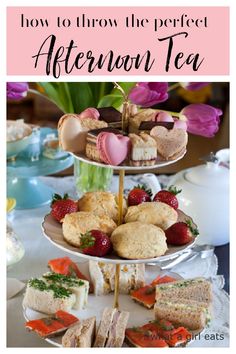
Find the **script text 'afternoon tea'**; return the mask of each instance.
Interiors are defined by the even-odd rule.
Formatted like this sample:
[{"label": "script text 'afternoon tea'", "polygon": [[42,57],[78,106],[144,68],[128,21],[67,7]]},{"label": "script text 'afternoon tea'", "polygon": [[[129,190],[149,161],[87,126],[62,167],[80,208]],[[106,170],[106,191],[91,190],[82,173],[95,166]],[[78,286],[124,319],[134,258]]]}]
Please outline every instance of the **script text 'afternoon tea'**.
[{"label": "script text 'afternoon tea'", "polygon": [[[43,56],[45,63],[45,71],[46,75],[52,75],[56,78],[60,77],[62,71],[68,74],[73,73],[74,69],[79,70],[85,66],[86,66],[88,74],[98,70],[104,69],[108,72],[112,72],[116,69],[121,69],[127,72],[133,69],[137,70],[141,68],[146,72],[149,72],[153,67],[158,58],[157,50],[154,49],[145,51],[144,53],[138,53],[134,55],[129,54],[121,55],[112,50],[95,55],[91,49],[85,52],[79,50],[79,44],[78,46],[72,38],[66,46],[57,45],[57,37],[52,34],[45,39],[41,45],[37,53],[33,57],[35,70]],[[182,36],[186,38],[189,36],[187,32],[180,32],[169,36],[161,38],[157,38],[157,42],[163,43],[166,48],[160,48],[163,52],[165,49],[166,54],[165,67],[164,69],[167,73],[172,65],[178,70],[187,65],[191,67],[193,71],[197,71],[205,59],[198,53],[185,53],[180,50],[176,52],[178,37]],[[175,54],[173,54],[174,48],[175,50]]]}]

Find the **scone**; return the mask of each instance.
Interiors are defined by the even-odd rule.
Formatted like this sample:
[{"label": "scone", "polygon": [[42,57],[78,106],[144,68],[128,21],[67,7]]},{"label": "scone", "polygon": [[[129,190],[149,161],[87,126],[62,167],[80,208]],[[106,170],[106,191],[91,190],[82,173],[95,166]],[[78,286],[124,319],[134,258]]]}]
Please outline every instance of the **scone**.
[{"label": "scone", "polygon": [[125,223],[131,223],[129,222],[139,221],[143,223],[156,225],[165,230],[175,223],[177,222],[178,215],[175,209],[164,203],[160,202],[147,202],[134,206],[130,206],[125,216]]},{"label": "scone", "polygon": [[61,146],[63,150],[77,153],[85,151],[86,143],[86,138],[88,130],[103,128],[108,126],[107,122],[97,120],[93,118],[81,118],[80,115],[74,114],[64,114],[60,119],[58,123],[58,127],[59,141]]},{"label": "scone", "polygon": [[[96,191],[98,192],[89,192],[85,193],[81,199],[79,199],[78,203],[78,207],[80,211],[88,212],[92,212],[96,215],[101,217],[104,215],[106,215],[112,219],[116,222],[118,221],[118,196],[115,194],[108,192],[100,191]],[[123,214],[124,216],[127,210],[127,204],[125,199],[123,199]]]},{"label": "scone", "polygon": [[74,213],[68,214],[64,217],[62,226],[62,230],[64,238],[68,243],[76,247],[80,247],[80,241],[81,235],[91,230],[95,229],[103,231],[109,235],[113,232],[117,225],[111,218],[106,215],[100,217],[91,212],[76,212]]},{"label": "scone", "polygon": [[163,230],[155,225],[147,224],[137,221],[136,222],[132,222],[118,226],[113,232],[111,236],[111,240],[113,245],[114,250],[120,257],[128,259],[141,259],[152,258],[157,257],[163,255],[167,251],[167,247],[165,234]]}]

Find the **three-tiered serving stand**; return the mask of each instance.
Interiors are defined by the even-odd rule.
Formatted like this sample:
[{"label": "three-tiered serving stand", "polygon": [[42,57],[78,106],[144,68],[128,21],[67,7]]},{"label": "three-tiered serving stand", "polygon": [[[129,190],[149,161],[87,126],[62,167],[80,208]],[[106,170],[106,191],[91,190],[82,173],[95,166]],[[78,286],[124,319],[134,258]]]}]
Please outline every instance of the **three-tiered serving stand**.
[{"label": "three-tiered serving stand", "polygon": [[[57,224],[49,214],[45,218],[42,227],[44,235],[55,245],[65,251],[82,258],[89,260],[111,263],[115,264],[116,268],[115,271],[115,285],[113,306],[119,309],[119,290],[120,268],[121,264],[153,263],[155,263],[177,257],[179,255],[194,245],[195,241],[193,241],[188,245],[176,247],[171,247],[164,256],[146,259],[137,259],[131,260],[123,259],[113,254],[113,255],[101,258],[83,254],[82,251],[68,244],[64,241],[61,226]],[[72,154],[75,159],[100,167],[108,168],[112,168],[119,171],[119,180],[118,203],[118,225],[123,224],[123,207],[125,171],[132,171],[138,173],[148,169],[153,169],[160,168],[167,165],[172,164],[181,159],[186,154],[184,153],[176,159],[171,161],[161,161],[151,166],[141,166],[137,167],[128,165],[123,165],[115,166],[97,162],[88,159],[83,153],[79,154]],[[122,131],[127,131],[129,108],[127,101],[125,101],[123,106],[122,123]],[[180,211],[180,220],[184,220],[187,216]]]}]

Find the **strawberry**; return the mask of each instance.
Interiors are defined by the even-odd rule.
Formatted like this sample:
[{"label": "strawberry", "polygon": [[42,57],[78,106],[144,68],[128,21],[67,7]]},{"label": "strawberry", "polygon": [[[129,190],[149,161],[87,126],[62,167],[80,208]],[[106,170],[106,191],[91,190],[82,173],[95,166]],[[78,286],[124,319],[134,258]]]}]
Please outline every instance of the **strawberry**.
[{"label": "strawberry", "polygon": [[177,190],[177,188],[173,186],[171,186],[167,189],[169,190],[163,190],[159,191],[154,197],[153,200],[155,202],[162,202],[167,204],[175,209],[178,209],[178,201],[176,197],[177,194],[181,192],[181,190]]},{"label": "strawberry", "polygon": [[139,186],[135,186],[129,193],[128,198],[128,205],[131,206],[140,204],[144,202],[150,202],[151,200],[152,194],[151,190],[146,188],[146,186],[142,185],[137,185]]},{"label": "strawberry", "polygon": [[168,244],[177,245],[183,245],[188,243],[192,241],[199,233],[197,228],[194,228],[190,220],[186,220],[186,222],[178,222],[169,227],[165,232],[165,233],[167,240],[166,240]]},{"label": "strawberry", "polygon": [[107,234],[99,230],[91,230],[84,234],[81,234],[81,243],[80,247],[83,251],[83,253],[88,255],[100,257],[104,256],[110,252],[111,252],[112,248],[112,244],[110,239]]},{"label": "strawberry", "polygon": [[78,211],[78,206],[77,202],[73,201],[73,200],[68,198],[68,194],[64,194],[63,198],[59,195],[58,194],[54,194],[53,197],[51,204],[51,214],[57,221],[62,222],[62,220],[65,216],[67,214]]}]

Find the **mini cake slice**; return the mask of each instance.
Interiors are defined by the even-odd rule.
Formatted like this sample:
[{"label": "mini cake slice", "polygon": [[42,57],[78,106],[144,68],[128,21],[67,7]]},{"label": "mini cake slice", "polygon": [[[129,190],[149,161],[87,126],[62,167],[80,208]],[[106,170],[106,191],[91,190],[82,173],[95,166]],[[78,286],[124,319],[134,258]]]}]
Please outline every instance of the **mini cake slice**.
[{"label": "mini cake slice", "polygon": [[147,166],[154,165],[157,157],[157,145],[155,139],[154,139],[149,135],[145,133],[140,133],[140,135],[134,134],[129,134],[129,137],[131,141],[131,154],[130,159],[131,165],[136,166]]},{"label": "mini cake slice", "polygon": [[113,107],[101,107],[103,108],[98,108],[98,111],[100,115],[99,119],[106,122],[108,125],[108,126],[112,128],[121,129],[122,125],[122,114],[117,110]]}]

